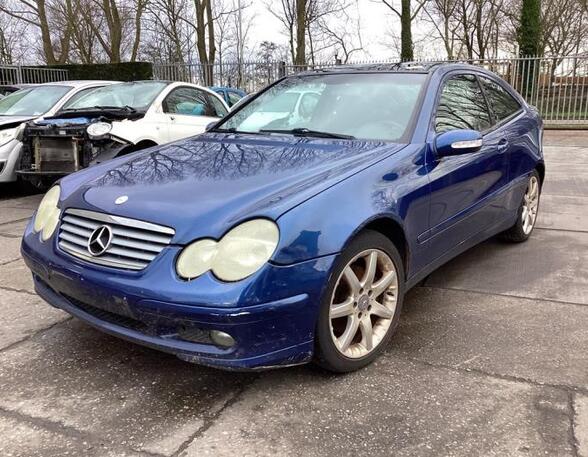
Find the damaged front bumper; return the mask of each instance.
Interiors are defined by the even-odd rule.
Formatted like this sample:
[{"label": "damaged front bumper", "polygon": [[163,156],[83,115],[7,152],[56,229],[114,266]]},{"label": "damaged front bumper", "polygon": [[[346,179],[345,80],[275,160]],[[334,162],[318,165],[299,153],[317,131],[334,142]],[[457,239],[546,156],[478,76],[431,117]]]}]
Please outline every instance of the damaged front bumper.
[{"label": "damaged front bumper", "polygon": [[[102,331],[127,340],[175,355],[185,361],[232,370],[253,370],[300,364],[311,361],[314,345],[314,334],[322,291],[336,256],[328,256],[287,266],[268,265],[257,274],[239,283],[222,283],[208,274],[189,282],[180,280],[175,274],[174,264],[181,247],[170,245],[145,270],[138,272],[127,272],[87,263],[60,251],[54,239],[42,243],[29,225],[24,235],[21,251],[26,264],[32,270],[36,292],[49,303],[84,321]],[[217,345],[211,336],[212,332],[221,332],[230,336],[234,342],[229,346]]]},{"label": "damaged front bumper", "polygon": [[120,138],[108,135],[98,138],[91,138],[86,131],[91,119],[82,118],[62,120],[56,123],[49,121],[38,123],[30,122],[24,129],[22,141],[23,143],[19,169],[16,173],[24,179],[30,181],[39,180],[55,180],[61,177],[115,157],[132,144]]}]

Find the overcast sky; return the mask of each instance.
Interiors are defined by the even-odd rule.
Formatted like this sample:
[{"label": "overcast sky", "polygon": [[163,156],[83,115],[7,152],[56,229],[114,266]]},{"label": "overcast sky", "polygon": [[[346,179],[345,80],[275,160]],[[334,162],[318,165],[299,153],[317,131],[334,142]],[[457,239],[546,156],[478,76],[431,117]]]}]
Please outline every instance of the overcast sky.
[{"label": "overcast sky", "polygon": [[[360,16],[361,34],[364,50],[363,54],[358,53],[353,55],[352,60],[364,59],[383,60],[397,57],[397,52],[393,45],[392,32],[399,36],[400,24],[398,18],[381,3],[370,0],[357,0],[359,4],[349,7],[349,16],[354,17]],[[282,29],[281,24],[269,11],[267,5],[269,1],[259,0],[253,0],[251,8],[254,12],[255,17],[250,34],[251,43],[258,43],[265,40],[287,45],[287,38]],[[432,47],[429,40],[427,49],[418,49],[419,45],[418,41],[424,34],[429,32],[429,28],[426,24],[420,23],[413,27],[413,32],[415,43],[415,54],[423,54],[427,57],[435,57],[439,50],[436,45]],[[278,11],[280,0],[271,0],[275,2]]]}]

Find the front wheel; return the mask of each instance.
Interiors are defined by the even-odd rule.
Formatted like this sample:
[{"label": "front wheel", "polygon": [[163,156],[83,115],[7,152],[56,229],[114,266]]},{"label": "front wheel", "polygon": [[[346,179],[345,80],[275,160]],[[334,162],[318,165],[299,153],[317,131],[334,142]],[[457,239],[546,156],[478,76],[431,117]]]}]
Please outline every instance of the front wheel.
[{"label": "front wheel", "polygon": [[386,237],[378,232],[367,230],[354,239],[337,260],[322,301],[317,327],[315,361],[321,366],[331,371],[346,372],[357,370],[372,362],[386,346],[397,326],[404,294],[404,278],[402,260],[398,251],[392,242]]},{"label": "front wheel", "polygon": [[501,236],[504,240],[512,242],[522,242],[527,240],[530,236],[535,226],[538,214],[541,186],[539,174],[534,170],[529,177],[526,190],[522,201],[518,211],[517,221],[512,227],[501,234]]}]

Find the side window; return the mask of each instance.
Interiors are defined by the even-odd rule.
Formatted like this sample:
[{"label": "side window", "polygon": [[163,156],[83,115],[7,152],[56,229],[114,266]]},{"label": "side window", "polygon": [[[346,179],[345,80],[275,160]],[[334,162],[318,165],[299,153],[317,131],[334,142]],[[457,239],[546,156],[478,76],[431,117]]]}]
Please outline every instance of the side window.
[{"label": "side window", "polygon": [[497,83],[485,77],[480,77],[486,95],[498,122],[499,122],[509,117],[521,108],[519,102]]},{"label": "side window", "polygon": [[484,97],[477,79],[472,75],[459,75],[448,80],[443,87],[436,114],[435,121],[435,129],[437,133],[458,129],[470,129],[479,131],[483,131],[489,128],[492,124],[487,104]]},{"label": "side window", "polygon": [[208,93],[204,93],[204,97],[205,96],[209,103],[213,107],[214,113],[209,116],[217,117],[221,118],[225,116],[228,112],[226,108],[222,102],[216,97]]},{"label": "side window", "polygon": [[229,91],[228,94],[228,102],[229,106],[232,106],[239,101],[242,97],[238,94],[235,92]]},{"label": "side window", "polygon": [[180,87],[171,91],[165,99],[163,103],[163,109],[165,113],[183,115],[218,117],[216,102],[221,103],[210,95],[198,89],[186,87]]},{"label": "side window", "polygon": [[63,105],[61,109],[65,109],[72,105],[79,100],[100,87],[102,86],[95,86],[97,87],[92,87],[81,90],[75,94]]}]

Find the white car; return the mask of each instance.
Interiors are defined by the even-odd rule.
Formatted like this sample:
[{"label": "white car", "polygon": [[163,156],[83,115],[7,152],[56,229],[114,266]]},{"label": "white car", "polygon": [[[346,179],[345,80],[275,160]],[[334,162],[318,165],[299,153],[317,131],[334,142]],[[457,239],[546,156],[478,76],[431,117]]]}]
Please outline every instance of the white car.
[{"label": "white car", "polygon": [[211,90],[190,83],[162,81],[138,81],[108,86],[94,91],[59,111],[55,116],[27,124],[23,134],[23,151],[19,175],[39,187],[45,187],[61,176],[128,153],[203,133],[208,125],[217,121],[228,113],[228,107],[221,97]]},{"label": "white car", "polygon": [[[271,128],[272,122],[279,121],[285,121],[289,124],[293,125],[308,117],[310,113],[314,112],[314,107],[320,98],[320,94],[315,92],[287,91],[277,96],[266,106],[262,112],[254,109],[244,109],[241,115],[244,119],[240,126],[243,131],[256,130],[261,124],[265,128]],[[241,104],[239,102],[234,106],[240,108]],[[246,98],[243,103],[247,102]]]},{"label": "white car", "polygon": [[0,182],[11,182],[16,180],[15,168],[19,161],[22,144],[17,138],[24,123],[31,120],[54,115],[57,111],[67,106],[94,89],[115,83],[110,81],[65,81],[27,86],[20,90],[7,95],[0,100]]}]

